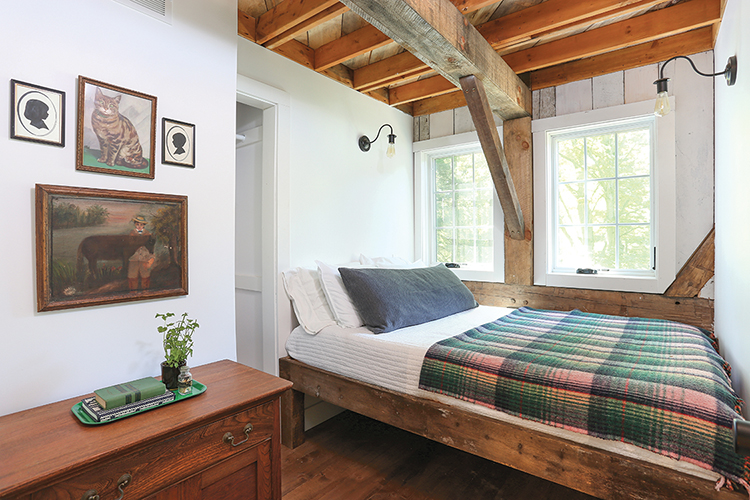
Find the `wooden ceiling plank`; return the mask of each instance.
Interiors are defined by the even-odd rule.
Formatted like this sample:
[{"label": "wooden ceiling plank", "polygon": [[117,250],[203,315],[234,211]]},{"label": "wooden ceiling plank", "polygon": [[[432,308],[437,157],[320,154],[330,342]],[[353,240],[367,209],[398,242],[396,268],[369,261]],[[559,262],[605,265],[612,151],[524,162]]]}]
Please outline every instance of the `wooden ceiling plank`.
[{"label": "wooden ceiling plank", "polygon": [[384,86],[386,81],[391,82],[393,78],[397,78],[405,74],[410,74],[420,70],[431,71],[431,68],[409,52],[405,51],[396,55],[354,70],[354,75],[355,89],[359,90],[363,89],[372,88],[376,86]]},{"label": "wooden ceiling plank", "polygon": [[332,19],[341,15],[350,9],[341,3],[338,3],[313,16],[265,42],[263,46],[269,49],[274,49],[279,46],[294,38],[300,34],[306,32],[315,27]]},{"label": "wooden ceiling plank", "polygon": [[589,0],[583,1],[557,0],[547,0],[546,2],[518,11],[478,26],[478,30],[496,50],[524,40],[539,34],[552,31],[564,27],[568,28],[580,22],[590,24],[640,10],[646,9],[663,2],[665,0]]},{"label": "wooden ceiling plank", "polygon": [[238,10],[238,35],[251,41],[254,42],[256,41],[256,19],[253,17],[246,14],[240,10]]},{"label": "wooden ceiling plank", "polygon": [[407,103],[424,98],[436,96],[455,91],[456,86],[443,77],[439,75],[421,80],[390,89],[390,100],[389,104],[393,106]]},{"label": "wooden ceiling plank", "polygon": [[414,117],[426,115],[454,109],[466,106],[466,100],[461,89],[456,91],[434,97],[419,100],[412,103],[412,113]]},{"label": "wooden ceiling plank", "polygon": [[339,0],[285,0],[269,10],[258,18],[256,28],[256,33],[257,43],[262,44],[303,22],[336,4]]},{"label": "wooden ceiling plank", "polygon": [[507,160],[499,136],[490,103],[481,79],[474,75],[469,75],[459,79],[486,160],[490,171],[497,194],[503,210],[506,229],[511,239],[518,240],[523,240],[525,236],[525,231],[523,215],[510,172]]},{"label": "wooden ceiling plank", "polygon": [[708,26],[720,20],[720,0],[692,0],[677,5],[552,42],[502,56],[512,69],[518,73],[532,71],[578,59],[590,57],[633,45],[651,41],[691,30],[699,27]]},{"label": "wooden ceiling plank", "polygon": [[531,115],[531,94],[528,88],[461,13],[449,0],[344,0],[351,10],[362,17],[456,85],[463,76],[472,75],[482,80],[491,110],[503,119],[513,119]]},{"label": "wooden ceiling plank", "polygon": [[314,50],[302,43],[296,40],[291,40],[286,43],[274,49],[273,51],[311,69],[314,69]]},{"label": "wooden ceiling plank", "polygon": [[630,69],[663,61],[677,55],[689,55],[713,49],[713,28],[709,26],[681,34],[607,53],[589,58],[535,71],[530,73],[531,88],[535,90],[551,87],[618,71]]},{"label": "wooden ceiling plank", "polygon": [[714,275],[715,263],[715,228],[712,228],[704,239],[678,273],[675,280],[664,293],[665,296],[674,297],[697,297],[703,288]]},{"label": "wooden ceiling plank", "polygon": [[373,26],[366,26],[330,42],[317,48],[315,52],[315,67],[316,71],[322,71],[330,67],[371,51],[375,49],[389,44],[393,41]]}]

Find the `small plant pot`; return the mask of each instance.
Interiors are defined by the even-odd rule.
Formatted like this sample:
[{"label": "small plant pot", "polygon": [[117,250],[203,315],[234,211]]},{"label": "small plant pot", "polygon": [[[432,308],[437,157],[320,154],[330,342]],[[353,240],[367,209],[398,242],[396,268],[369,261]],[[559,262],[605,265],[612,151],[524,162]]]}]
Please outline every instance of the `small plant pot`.
[{"label": "small plant pot", "polygon": [[[174,367],[168,366],[162,361],[161,368],[162,382],[165,384],[166,388],[172,390],[177,389],[178,385],[177,379],[180,372],[180,367]],[[182,362],[180,366],[186,363]]]}]

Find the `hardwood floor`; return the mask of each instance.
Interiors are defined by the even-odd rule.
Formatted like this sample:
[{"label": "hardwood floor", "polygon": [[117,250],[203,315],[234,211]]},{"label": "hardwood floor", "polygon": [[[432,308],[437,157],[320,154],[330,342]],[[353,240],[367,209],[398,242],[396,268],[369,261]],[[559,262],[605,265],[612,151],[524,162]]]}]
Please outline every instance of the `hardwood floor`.
[{"label": "hardwood floor", "polygon": [[293,450],[282,446],[282,492],[284,500],[464,500],[585,500],[595,498],[420,437],[351,412],[344,412],[307,432],[305,444]]}]

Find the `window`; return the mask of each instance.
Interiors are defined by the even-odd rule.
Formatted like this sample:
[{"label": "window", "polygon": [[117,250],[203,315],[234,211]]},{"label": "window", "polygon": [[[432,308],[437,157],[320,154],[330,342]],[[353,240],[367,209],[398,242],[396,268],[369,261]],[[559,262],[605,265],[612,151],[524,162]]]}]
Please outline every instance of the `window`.
[{"label": "window", "polygon": [[550,149],[552,153],[553,199],[557,201],[552,207],[554,228],[552,234],[552,272],[574,272],[581,267],[612,273],[653,275],[655,267],[653,259],[652,174],[652,158],[654,116],[634,120],[620,121],[594,128],[580,127],[549,133]]},{"label": "window", "polygon": [[488,167],[475,132],[446,137],[415,143],[415,178],[417,205],[417,255],[430,264],[445,262],[459,263],[460,267],[455,273],[463,279],[482,279],[503,280],[503,217]]},{"label": "window", "polygon": [[[619,106],[532,122],[534,137],[535,216],[535,284],[662,293],[674,278],[675,242],[674,121],[654,118],[650,102]],[[581,274],[578,270],[596,269],[596,274]]]}]

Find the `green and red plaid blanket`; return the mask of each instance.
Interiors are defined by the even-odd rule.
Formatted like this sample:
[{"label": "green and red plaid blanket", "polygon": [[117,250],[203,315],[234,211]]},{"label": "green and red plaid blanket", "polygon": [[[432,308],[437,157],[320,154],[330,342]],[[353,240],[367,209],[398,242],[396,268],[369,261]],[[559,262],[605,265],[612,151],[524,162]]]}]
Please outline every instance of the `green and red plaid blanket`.
[{"label": "green and red plaid blanket", "polygon": [[421,370],[420,388],[475,403],[527,419],[605,439],[622,441],[712,470],[734,481],[747,481],[750,469],[745,458],[734,453],[732,429],[733,419],[738,418],[741,402],[731,387],[728,365],[717,352],[708,333],[698,328],[671,321],[590,314],[576,310],[568,312],[537,310],[523,307],[497,320],[435,344],[426,353]]}]

